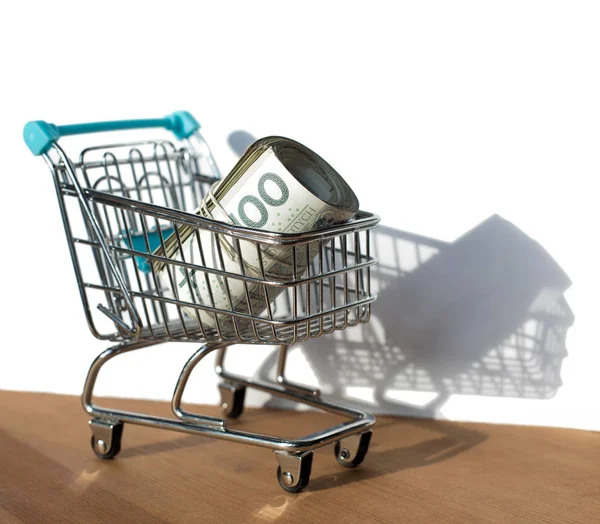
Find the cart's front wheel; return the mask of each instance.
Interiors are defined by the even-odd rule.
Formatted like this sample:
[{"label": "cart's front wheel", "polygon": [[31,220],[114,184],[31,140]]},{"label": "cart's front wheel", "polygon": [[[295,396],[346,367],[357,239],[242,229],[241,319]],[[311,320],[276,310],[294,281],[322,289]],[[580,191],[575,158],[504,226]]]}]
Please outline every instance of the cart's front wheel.
[{"label": "cart's front wheel", "polygon": [[293,493],[299,492],[306,488],[309,482],[312,466],[313,453],[311,451],[296,459],[301,462],[298,464],[290,464],[290,467],[283,471],[281,465],[277,467],[277,479],[281,487],[288,492]]},{"label": "cart's front wheel", "polygon": [[123,422],[110,423],[96,420],[91,420],[90,425],[92,430],[91,445],[93,452],[100,458],[106,460],[112,459],[121,451],[121,440],[123,429]]},{"label": "cart's front wheel", "polygon": [[335,453],[338,463],[344,467],[353,468],[359,465],[363,462],[368,450],[372,434],[370,430],[363,433],[345,438],[335,444]]}]

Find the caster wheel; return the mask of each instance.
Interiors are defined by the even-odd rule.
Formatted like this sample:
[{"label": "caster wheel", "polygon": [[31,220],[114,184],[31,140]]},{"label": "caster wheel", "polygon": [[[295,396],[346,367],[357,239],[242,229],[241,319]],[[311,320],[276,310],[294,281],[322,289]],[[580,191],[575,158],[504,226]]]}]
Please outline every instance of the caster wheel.
[{"label": "caster wheel", "polygon": [[237,418],[242,414],[244,407],[246,388],[245,386],[235,386],[230,384],[222,383],[219,387],[221,394],[221,408],[223,415],[229,418]]},{"label": "caster wheel", "polygon": [[372,434],[371,430],[359,435],[349,437],[340,441],[335,444],[335,452],[336,458],[339,464],[345,467],[352,468],[356,467],[362,463],[368,451],[369,445]]},{"label": "caster wheel", "polygon": [[306,488],[309,483],[312,465],[313,453],[311,452],[302,457],[300,467],[299,479],[295,479],[292,473],[288,472],[282,472],[281,466],[278,466],[277,471],[277,479],[281,487],[286,491],[292,493],[297,493]]},{"label": "caster wheel", "polygon": [[95,454],[100,458],[106,460],[112,459],[117,456],[121,449],[121,440],[123,428],[123,423],[117,422],[119,423],[107,425],[105,430],[99,435],[93,434],[91,438],[91,447]]}]

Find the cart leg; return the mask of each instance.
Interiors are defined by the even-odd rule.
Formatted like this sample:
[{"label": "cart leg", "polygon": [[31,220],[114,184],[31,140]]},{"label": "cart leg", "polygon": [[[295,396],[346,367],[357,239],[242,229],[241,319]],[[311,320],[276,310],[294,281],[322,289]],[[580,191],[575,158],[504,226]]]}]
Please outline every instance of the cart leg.
[{"label": "cart leg", "polygon": [[134,350],[154,345],[158,342],[151,341],[142,341],[133,343],[125,343],[114,346],[102,352],[93,362],[89,369],[81,399],[84,410],[88,413],[95,416],[106,419],[110,419],[111,412],[98,407],[93,404],[93,391],[100,369],[111,359],[121,354]]},{"label": "cart leg", "polygon": [[277,369],[277,382],[282,385],[285,389],[302,394],[307,394],[316,397],[320,396],[320,389],[312,389],[289,382],[285,377],[285,368],[287,359],[288,345],[281,345],[279,349]]},{"label": "cart leg", "polygon": [[187,384],[189,378],[194,368],[211,352],[218,349],[222,349],[223,344],[206,344],[197,350],[186,363],[183,368],[175,388],[171,404],[172,411],[176,417],[182,420],[202,425],[206,425],[224,428],[226,423],[225,420],[213,417],[197,415],[183,410],[181,407],[183,393]]},{"label": "cart leg", "polygon": [[134,350],[150,346],[157,343],[145,341],[114,346],[101,353],[93,362],[88,372],[81,400],[84,410],[95,417],[89,421],[91,432],[92,430],[91,445],[92,449],[97,456],[103,459],[112,459],[120,452],[123,424],[119,419],[119,412],[107,410],[98,407],[93,404],[93,391],[99,372],[103,365],[116,356]]},{"label": "cart leg", "polygon": [[[215,343],[211,344],[207,344],[195,352],[186,363],[181,373],[174,392],[171,405],[172,411],[179,419],[199,424],[206,424],[223,428],[225,427],[226,421],[222,419],[206,416],[202,416],[184,411],[181,407],[182,399],[184,391],[190,376],[193,370],[200,362],[206,356],[213,351],[219,349],[220,353],[225,351],[226,345]],[[242,412],[244,407],[245,391],[246,387],[229,383],[222,383],[218,385],[221,393],[221,408],[224,415],[231,418],[237,418]]]}]

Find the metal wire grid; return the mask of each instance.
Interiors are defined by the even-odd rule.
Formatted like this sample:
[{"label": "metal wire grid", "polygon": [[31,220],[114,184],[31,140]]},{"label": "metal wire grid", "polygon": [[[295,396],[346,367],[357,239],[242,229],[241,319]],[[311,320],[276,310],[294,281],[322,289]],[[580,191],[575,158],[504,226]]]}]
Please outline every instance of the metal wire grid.
[{"label": "metal wire grid", "polygon": [[[218,172],[202,149],[204,144],[188,144],[180,149],[168,141],[149,141],[137,143],[90,148],[83,151],[78,162],[73,165],[57,147],[51,164],[86,315],[93,334],[101,339],[124,340],[132,338],[126,326],[135,320],[127,306],[129,298],[143,326],[137,337],[144,339],[225,341],[230,342],[288,344],[367,321],[374,296],[370,288],[370,268],[375,262],[371,256],[369,230],[377,224],[377,217],[361,212],[352,222],[326,230],[296,235],[282,235],[226,225],[186,212],[197,207],[211,185],[218,180]],[[184,225],[192,226],[199,252],[198,260],[186,260],[179,230]],[[175,235],[181,254],[180,261],[158,255],[169,235]],[[74,173],[82,183],[84,199],[88,204],[99,228],[93,228],[68,173]],[[208,289],[210,301],[204,304],[196,300],[192,288],[199,281]],[[268,260],[274,254],[289,270],[286,274],[270,271]],[[193,302],[183,297],[175,277],[181,273]],[[259,265],[250,272],[244,258],[250,249]],[[243,283],[241,299],[232,296],[231,287]],[[166,266],[167,281],[159,277],[156,266],[161,263]],[[226,306],[214,300],[216,291],[224,293]],[[98,231],[108,249],[109,257],[103,251]],[[98,300],[100,315],[89,306]],[[208,243],[214,256],[204,256]],[[127,288],[122,292],[120,278]]]}]

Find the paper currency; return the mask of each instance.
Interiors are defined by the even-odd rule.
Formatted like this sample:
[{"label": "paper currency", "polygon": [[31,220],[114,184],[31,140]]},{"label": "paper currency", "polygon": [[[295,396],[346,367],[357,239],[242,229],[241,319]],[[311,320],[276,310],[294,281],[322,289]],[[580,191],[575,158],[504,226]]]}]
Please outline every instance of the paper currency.
[{"label": "paper currency", "polygon": [[[228,176],[214,185],[197,210],[197,214],[220,221],[246,227],[279,233],[300,233],[347,221],[358,211],[358,201],[353,191],[336,171],[315,153],[297,142],[281,137],[268,137],[255,142],[245,153]],[[233,274],[271,280],[289,281],[294,275],[299,278],[318,251],[317,244],[303,246],[301,257],[297,251],[294,265],[292,247],[260,245],[230,236],[184,226],[166,240],[165,251],[168,258]],[[227,277],[207,271],[195,271],[176,264],[153,263],[163,285],[169,289],[175,287],[178,299],[220,310],[242,314],[240,322],[247,327],[243,315],[259,316],[284,288],[263,285],[258,283],[245,284],[242,279]],[[229,334],[235,329],[229,316],[192,308],[182,307],[186,314],[197,317],[205,327],[218,327]],[[162,248],[154,253],[163,256]]]}]

